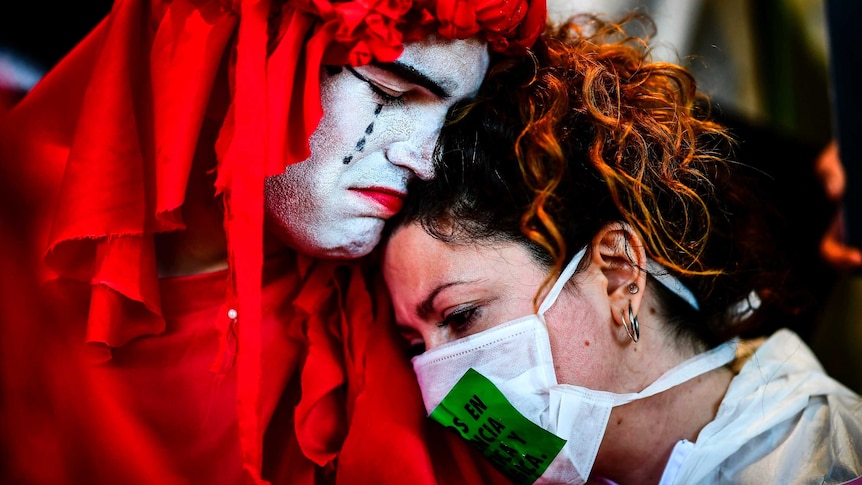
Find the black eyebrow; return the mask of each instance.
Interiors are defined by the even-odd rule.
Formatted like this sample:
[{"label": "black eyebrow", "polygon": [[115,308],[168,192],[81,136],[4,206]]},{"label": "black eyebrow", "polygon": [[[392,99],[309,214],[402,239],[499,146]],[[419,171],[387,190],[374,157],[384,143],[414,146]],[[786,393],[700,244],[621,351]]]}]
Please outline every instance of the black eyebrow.
[{"label": "black eyebrow", "polygon": [[435,299],[441,291],[452,286],[464,283],[459,281],[456,281],[440,285],[430,292],[428,296],[420,303],[416,307],[416,314],[421,317],[424,318],[433,313],[434,309],[434,301]]},{"label": "black eyebrow", "polygon": [[374,66],[387,71],[413,84],[423,87],[439,98],[446,99],[451,98],[451,93],[440,84],[412,66],[399,61],[395,61],[390,63],[381,63],[373,62]]}]

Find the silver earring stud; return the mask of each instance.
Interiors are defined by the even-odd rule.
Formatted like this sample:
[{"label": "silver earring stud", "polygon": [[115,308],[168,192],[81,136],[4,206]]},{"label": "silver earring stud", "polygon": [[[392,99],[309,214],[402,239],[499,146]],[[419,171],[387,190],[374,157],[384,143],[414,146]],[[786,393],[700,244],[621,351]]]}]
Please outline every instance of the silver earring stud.
[{"label": "silver earring stud", "polygon": [[638,293],[639,289],[638,285],[635,283],[630,283],[628,286],[628,291],[630,294],[634,294]]}]

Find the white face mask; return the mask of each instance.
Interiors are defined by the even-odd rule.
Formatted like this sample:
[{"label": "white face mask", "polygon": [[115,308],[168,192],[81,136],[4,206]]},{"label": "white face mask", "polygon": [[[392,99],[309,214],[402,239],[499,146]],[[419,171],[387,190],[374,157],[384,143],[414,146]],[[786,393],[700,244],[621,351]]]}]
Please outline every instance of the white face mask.
[{"label": "white face mask", "polygon": [[[414,358],[413,363],[429,417],[457,431],[516,484],[549,483],[584,484],[588,478],[604,434],[612,408],[657,394],[728,363],[735,357],[737,340],[733,340],[688,360],[668,371],[640,393],[620,394],[557,383],[544,314],[552,306],[584,256],[585,248],[572,259],[546,297],[538,312],[432,349]],[[660,282],[678,294],[676,286],[686,291],[682,298],[696,302],[689,291],[665,271]]]}]

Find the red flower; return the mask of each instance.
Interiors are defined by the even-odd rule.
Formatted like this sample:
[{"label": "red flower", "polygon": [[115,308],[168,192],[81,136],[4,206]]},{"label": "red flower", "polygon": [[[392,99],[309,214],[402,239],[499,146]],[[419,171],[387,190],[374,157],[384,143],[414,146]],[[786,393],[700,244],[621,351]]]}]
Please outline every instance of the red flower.
[{"label": "red flower", "polygon": [[464,39],[482,33],[493,50],[504,52],[522,50],[532,44],[544,27],[546,10],[545,0],[292,0],[291,7],[319,17],[334,36],[335,45],[331,45],[326,58],[330,62],[341,62],[353,65],[363,64],[376,60],[384,62],[395,60],[403,49],[403,43],[420,39],[435,31],[449,39]]},{"label": "red flower", "polygon": [[381,16],[369,16],[367,23],[366,35],[363,36],[375,59],[382,62],[391,62],[397,59],[403,48],[402,34],[396,27],[395,20],[385,19]]},{"label": "red flower", "polygon": [[390,45],[395,46],[400,45],[402,36],[400,32],[396,29],[394,21],[385,18],[379,14],[371,14],[366,19],[366,33],[365,37],[372,38],[376,38]]},{"label": "red flower", "polygon": [[488,31],[501,33],[514,31],[523,19],[527,12],[529,5],[525,0],[479,0],[478,5],[476,7],[478,22],[482,24],[483,28]]},{"label": "red flower", "polygon": [[358,2],[342,2],[335,7],[338,27],[335,33],[335,39],[340,42],[345,43],[350,43],[356,41],[362,28],[364,28],[366,18],[369,13],[368,8],[364,7]]},{"label": "red flower", "polygon": [[359,40],[354,45],[348,54],[347,64],[356,66],[368,64],[373,61],[373,57],[372,52],[366,42]]},{"label": "red flower", "polygon": [[479,25],[477,21],[476,8],[473,1],[469,0],[438,0],[436,11],[438,20],[440,24],[439,31],[443,36],[448,38],[465,39],[479,33]]},{"label": "red flower", "polygon": [[396,20],[402,17],[410,10],[413,5],[412,0],[357,0],[357,2],[367,6],[369,10],[372,10],[392,20]]}]

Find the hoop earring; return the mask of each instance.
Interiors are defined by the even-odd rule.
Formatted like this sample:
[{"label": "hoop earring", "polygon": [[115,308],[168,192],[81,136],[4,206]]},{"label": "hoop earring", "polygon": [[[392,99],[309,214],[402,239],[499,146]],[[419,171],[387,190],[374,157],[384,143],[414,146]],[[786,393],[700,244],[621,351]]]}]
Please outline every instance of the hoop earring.
[{"label": "hoop earring", "polygon": [[639,322],[633,311],[632,305],[630,300],[628,311],[630,324],[626,323],[625,315],[624,311],[621,311],[621,320],[626,331],[634,343],[638,343],[640,334],[639,327]]}]

